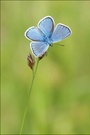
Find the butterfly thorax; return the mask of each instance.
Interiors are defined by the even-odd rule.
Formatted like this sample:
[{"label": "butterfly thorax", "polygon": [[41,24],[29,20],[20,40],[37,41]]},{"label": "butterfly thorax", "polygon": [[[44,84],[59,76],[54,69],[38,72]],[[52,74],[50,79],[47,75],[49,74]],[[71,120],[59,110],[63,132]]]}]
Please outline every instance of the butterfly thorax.
[{"label": "butterfly thorax", "polygon": [[44,43],[45,41],[48,45],[52,46],[52,41],[50,37],[44,36]]}]

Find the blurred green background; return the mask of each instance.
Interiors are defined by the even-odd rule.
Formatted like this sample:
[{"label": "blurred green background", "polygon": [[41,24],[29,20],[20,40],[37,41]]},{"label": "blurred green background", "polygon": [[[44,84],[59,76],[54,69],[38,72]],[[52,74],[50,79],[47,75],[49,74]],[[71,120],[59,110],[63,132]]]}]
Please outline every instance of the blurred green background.
[{"label": "blurred green background", "polygon": [[45,57],[40,61],[34,84],[30,98],[30,102],[23,130],[23,133],[28,134],[30,133],[47,134],[51,133],[56,134],[62,133],[61,134],[69,133],[73,134],[76,133],[80,134],[81,133],[90,133],[90,2],[88,1],[39,1],[1,1],[1,126],[2,134],[18,134],[19,132],[23,116],[26,101],[29,90],[30,84],[32,77],[32,72],[27,64],[27,56],[30,51],[30,46],[29,48],[30,41],[24,37],[24,33],[26,29],[32,26],[36,26],[39,20],[48,15],[52,16],[55,20],[55,24],[60,23],[65,24],[70,27],[72,31],[72,35],[59,43],[66,45],[64,47],[57,45],[53,45],[49,52],[47,57]]}]

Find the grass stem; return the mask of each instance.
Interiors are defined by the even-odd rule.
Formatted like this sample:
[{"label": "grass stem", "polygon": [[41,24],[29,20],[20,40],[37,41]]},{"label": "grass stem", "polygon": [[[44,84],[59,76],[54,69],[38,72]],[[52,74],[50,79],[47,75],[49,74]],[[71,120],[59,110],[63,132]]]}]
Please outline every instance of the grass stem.
[{"label": "grass stem", "polygon": [[22,132],[24,125],[27,111],[29,103],[31,93],[34,82],[36,74],[36,73],[38,66],[39,60],[38,58],[36,65],[35,70],[33,70],[33,75],[31,83],[30,88],[28,95],[27,102],[26,101],[26,106],[23,117],[20,130],[20,135],[22,134]]}]

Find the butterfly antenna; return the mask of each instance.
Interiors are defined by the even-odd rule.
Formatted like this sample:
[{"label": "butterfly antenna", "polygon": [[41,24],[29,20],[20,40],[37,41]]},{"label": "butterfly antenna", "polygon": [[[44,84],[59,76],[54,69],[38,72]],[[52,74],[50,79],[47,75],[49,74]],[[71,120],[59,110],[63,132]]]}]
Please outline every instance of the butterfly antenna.
[{"label": "butterfly antenna", "polygon": [[65,45],[61,44],[56,43],[56,45],[64,46]]}]

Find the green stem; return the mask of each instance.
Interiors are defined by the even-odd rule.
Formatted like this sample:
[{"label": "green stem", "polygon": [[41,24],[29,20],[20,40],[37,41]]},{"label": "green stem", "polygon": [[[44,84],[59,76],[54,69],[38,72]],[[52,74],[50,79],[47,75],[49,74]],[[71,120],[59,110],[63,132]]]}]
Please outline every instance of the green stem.
[{"label": "green stem", "polygon": [[21,125],[20,131],[20,135],[22,134],[23,127],[25,122],[25,119],[28,107],[29,103],[30,96],[32,88],[34,81],[37,69],[39,61],[39,60],[38,58],[35,69],[33,72],[33,75],[31,83],[29,92],[26,104],[26,107],[24,112],[23,119]]}]

